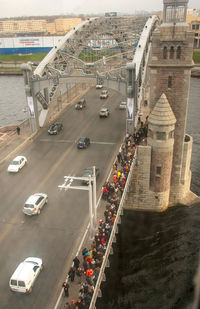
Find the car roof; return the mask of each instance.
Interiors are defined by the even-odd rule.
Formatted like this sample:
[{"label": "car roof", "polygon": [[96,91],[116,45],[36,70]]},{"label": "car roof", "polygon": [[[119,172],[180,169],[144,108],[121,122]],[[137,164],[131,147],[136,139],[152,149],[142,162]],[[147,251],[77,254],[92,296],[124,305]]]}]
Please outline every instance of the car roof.
[{"label": "car roof", "polygon": [[108,111],[108,108],[102,108],[101,111]]},{"label": "car roof", "polygon": [[86,137],[82,137],[78,140],[80,141],[84,141],[84,140],[89,138]]},{"label": "car roof", "polygon": [[42,263],[41,259],[32,257],[29,257],[19,264],[12,276],[11,279],[14,280],[25,280],[26,282],[26,277],[27,279],[29,275],[29,271],[33,269],[33,268],[36,264],[36,263],[40,262]]},{"label": "car roof", "polygon": [[25,204],[27,203],[28,204],[35,204],[35,203],[41,195],[42,194],[37,193],[35,194],[34,194],[30,196],[29,197],[26,201]]}]

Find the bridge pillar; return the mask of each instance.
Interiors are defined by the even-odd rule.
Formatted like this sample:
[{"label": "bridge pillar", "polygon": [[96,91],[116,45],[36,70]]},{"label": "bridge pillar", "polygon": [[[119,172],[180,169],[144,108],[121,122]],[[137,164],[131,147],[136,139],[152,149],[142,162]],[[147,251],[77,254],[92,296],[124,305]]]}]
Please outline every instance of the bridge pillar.
[{"label": "bridge pillar", "polygon": [[135,63],[127,63],[126,68],[128,72],[127,91],[127,99],[126,118],[126,133],[133,135],[135,131],[135,126],[134,121],[136,113],[136,95],[135,97],[136,89],[136,70]]},{"label": "bridge pillar", "polygon": [[27,102],[29,113],[29,117],[30,125],[32,133],[37,132],[37,131],[39,128],[38,111],[37,104],[37,100],[35,95],[34,95],[32,79],[33,73],[32,66],[28,63],[26,64],[22,64],[21,68],[23,72],[25,87],[25,91]]}]

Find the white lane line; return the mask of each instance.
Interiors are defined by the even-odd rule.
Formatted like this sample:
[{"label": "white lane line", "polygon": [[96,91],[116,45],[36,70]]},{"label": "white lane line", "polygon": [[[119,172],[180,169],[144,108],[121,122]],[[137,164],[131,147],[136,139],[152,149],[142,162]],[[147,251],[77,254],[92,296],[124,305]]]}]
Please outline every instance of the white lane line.
[{"label": "white lane line", "polygon": [[45,139],[40,139],[41,142],[48,142],[63,143],[73,143],[73,141],[71,140],[59,140]]},{"label": "white lane line", "polygon": [[[59,140],[55,139],[57,140],[47,139],[40,139],[41,142],[48,142],[63,143],[77,143],[76,139],[75,141],[69,140]],[[94,141],[90,141],[91,144],[95,144],[106,145],[113,145],[117,143],[109,142],[102,142]]]}]

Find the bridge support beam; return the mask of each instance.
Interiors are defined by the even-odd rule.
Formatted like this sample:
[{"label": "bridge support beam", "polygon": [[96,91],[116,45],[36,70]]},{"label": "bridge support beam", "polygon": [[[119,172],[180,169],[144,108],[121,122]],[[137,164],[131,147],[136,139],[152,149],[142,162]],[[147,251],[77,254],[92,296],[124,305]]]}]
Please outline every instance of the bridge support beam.
[{"label": "bridge support beam", "polygon": [[127,100],[126,119],[126,133],[131,135],[134,134],[135,130],[135,126],[134,122],[136,111],[137,102],[136,101],[136,94],[135,96],[136,90],[136,70],[135,63],[128,63],[126,67],[126,68],[128,72],[127,91]]}]

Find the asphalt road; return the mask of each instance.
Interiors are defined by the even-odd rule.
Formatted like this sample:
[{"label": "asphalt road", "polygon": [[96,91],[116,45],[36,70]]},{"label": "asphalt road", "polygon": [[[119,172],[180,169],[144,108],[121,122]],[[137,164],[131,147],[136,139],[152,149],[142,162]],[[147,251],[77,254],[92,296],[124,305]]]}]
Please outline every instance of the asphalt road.
[{"label": "asphalt road", "polygon": [[[64,129],[58,136],[49,136],[46,130],[29,146],[19,154],[27,156],[28,164],[18,174],[8,174],[7,169],[8,162],[0,168],[0,206],[1,210],[0,225],[0,308],[17,308],[21,309],[42,308],[53,308],[61,289],[61,285],[72,262],[72,258],[78,247],[89,219],[88,212],[88,192],[75,190],[61,191],[57,187],[63,183],[65,175],[79,176],[82,169],[94,165],[100,168],[100,175],[97,181],[97,199],[100,194],[101,185],[106,179],[125,133],[125,112],[118,109],[121,98],[119,93],[109,90],[109,98],[105,100],[99,100],[100,91],[93,88],[85,95],[87,105],[85,109],[79,111],[75,110],[73,105],[69,107],[59,120],[63,123]],[[9,279],[19,263],[24,259],[30,256],[43,258],[44,269],[40,274],[36,281],[31,294],[27,295],[11,292],[8,285]],[[48,204],[44,206],[39,216],[25,216],[22,212],[22,206],[28,196],[37,192],[43,192],[48,194]],[[85,150],[77,149],[76,145],[78,138],[88,135],[92,144]],[[99,110],[103,105],[110,109],[111,115],[106,119],[99,119]]]}]

